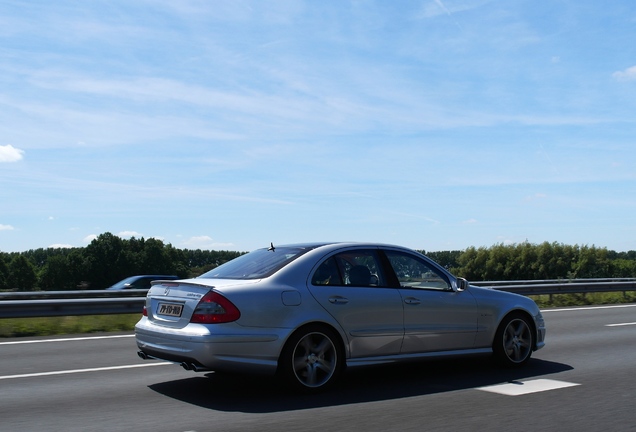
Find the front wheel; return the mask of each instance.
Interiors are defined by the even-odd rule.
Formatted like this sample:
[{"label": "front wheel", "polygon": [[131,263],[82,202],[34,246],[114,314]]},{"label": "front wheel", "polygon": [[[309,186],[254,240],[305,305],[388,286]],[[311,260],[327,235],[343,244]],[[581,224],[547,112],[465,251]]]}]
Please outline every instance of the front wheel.
[{"label": "front wheel", "polygon": [[531,356],[534,344],[534,338],[532,328],[527,317],[517,312],[506,317],[502,322],[497,331],[493,345],[493,351],[497,360],[504,366],[511,367],[520,366],[528,362]]},{"label": "front wheel", "polygon": [[337,335],[331,330],[317,326],[310,326],[297,332],[291,336],[282,352],[279,364],[280,372],[285,380],[295,388],[304,391],[313,392],[323,390],[333,384],[341,371],[344,360]]}]

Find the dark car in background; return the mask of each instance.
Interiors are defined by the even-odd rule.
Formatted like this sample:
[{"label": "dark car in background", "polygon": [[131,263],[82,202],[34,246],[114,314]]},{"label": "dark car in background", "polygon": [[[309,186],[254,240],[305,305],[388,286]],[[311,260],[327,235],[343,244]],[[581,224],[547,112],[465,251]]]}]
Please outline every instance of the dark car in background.
[{"label": "dark car in background", "polygon": [[136,289],[150,289],[152,281],[159,280],[166,280],[166,281],[179,279],[179,277],[174,275],[136,275],[124,279],[107,288],[109,290]]}]

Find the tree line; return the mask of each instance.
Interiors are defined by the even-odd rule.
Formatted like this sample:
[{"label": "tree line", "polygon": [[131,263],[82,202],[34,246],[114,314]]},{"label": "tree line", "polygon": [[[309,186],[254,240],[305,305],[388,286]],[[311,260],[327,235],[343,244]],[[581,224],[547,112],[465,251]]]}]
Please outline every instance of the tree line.
[{"label": "tree line", "polygon": [[537,244],[524,242],[511,245],[498,244],[491,247],[470,247],[463,251],[429,252],[421,251],[457,275],[472,281],[503,281],[526,280],[605,278],[636,278],[636,251],[618,252],[593,246],[566,245],[554,242]]},{"label": "tree line", "polygon": [[[139,238],[123,239],[109,232],[100,235],[87,246],[79,248],[50,248],[11,253],[0,252],[0,291],[15,290],[19,291],[52,290],[103,289],[129,276],[143,274],[177,275],[181,278],[195,277],[240,255],[245,252],[178,249],[160,240]],[[491,247],[470,247],[465,250],[432,252],[420,251],[454,273],[471,281],[567,279],[584,278],[615,278],[636,277],[636,251],[618,252],[592,246],[567,245],[556,243],[533,244],[525,242],[512,245],[497,244]]]},{"label": "tree line", "polygon": [[53,290],[104,289],[125,278],[133,275],[148,274],[175,275],[181,278],[195,277],[242,254],[242,252],[178,249],[155,238],[139,238],[123,239],[110,233],[105,233],[100,235],[87,246],[79,248],[52,248],[31,250],[18,253],[0,253],[0,290],[32,291],[37,290],[49,291]]}]

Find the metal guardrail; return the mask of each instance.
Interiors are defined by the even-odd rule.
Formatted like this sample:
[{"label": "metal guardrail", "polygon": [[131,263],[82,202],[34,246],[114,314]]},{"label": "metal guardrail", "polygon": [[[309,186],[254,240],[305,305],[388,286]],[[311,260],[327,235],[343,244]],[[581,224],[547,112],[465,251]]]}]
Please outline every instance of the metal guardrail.
[{"label": "metal guardrail", "polygon": [[141,315],[145,301],[145,297],[116,297],[114,298],[74,299],[21,300],[14,300],[0,301],[0,318],[50,317],[55,316],[103,315],[112,314],[118,314],[137,313]]},{"label": "metal guardrail", "polygon": [[486,281],[470,282],[471,285],[492,287],[504,286],[530,285],[551,284],[569,284],[576,283],[593,284],[605,282],[636,282],[636,278],[586,278],[584,279],[556,279],[534,280],[495,281]]},{"label": "metal guardrail", "polygon": [[[12,292],[0,293],[0,318],[44,317],[59,316],[94,315],[114,314],[141,313],[145,302],[146,290],[83,290],[79,291]],[[471,282],[472,285],[484,287],[526,295],[581,294],[600,292],[621,292],[636,291],[636,279],[577,279],[572,281],[556,280],[528,281],[489,281]]]},{"label": "metal guardrail", "polygon": [[512,284],[512,283],[496,285],[487,285],[484,283],[472,283],[473,285],[491,287],[494,289],[511,292],[527,296],[532,295],[576,294],[580,294],[600,292],[619,292],[636,291],[636,281],[620,281],[618,282],[594,282],[550,283],[542,283],[522,285]]},{"label": "metal guardrail", "polygon": [[0,292],[0,318],[14,318],[37,317],[93,315],[141,313],[144,305],[148,289],[133,289],[129,290],[92,290],[58,291],[12,292]]},{"label": "metal guardrail", "polygon": [[32,300],[55,299],[79,299],[102,298],[131,297],[145,297],[147,293],[148,289],[125,289],[121,290],[85,290],[63,291],[32,291],[20,292],[16,291],[6,292],[0,292],[0,302],[7,300]]}]

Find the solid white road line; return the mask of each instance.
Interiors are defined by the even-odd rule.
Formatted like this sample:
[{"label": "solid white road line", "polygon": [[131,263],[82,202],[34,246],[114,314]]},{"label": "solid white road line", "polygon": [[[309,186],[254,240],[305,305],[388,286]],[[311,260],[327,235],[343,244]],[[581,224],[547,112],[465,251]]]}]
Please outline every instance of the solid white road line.
[{"label": "solid white road line", "polygon": [[627,304],[625,305],[618,305],[598,306],[580,307],[576,307],[556,309],[541,309],[541,313],[556,312],[565,312],[576,311],[587,310],[604,309],[623,308],[627,308],[636,307],[636,304]]},{"label": "solid white road line", "polygon": [[82,369],[58,371],[25,374],[2,376],[0,376],[0,380],[11,379],[36,377],[71,374],[91,372],[95,372],[117,370],[158,366],[172,365],[172,363],[166,362],[162,362],[158,363],[154,363],[130,365],[106,367]]},{"label": "solid white road line", "polygon": [[0,342],[0,345],[13,345],[28,344],[43,343],[62,342],[79,341],[94,340],[107,339],[126,338],[135,337],[134,333],[129,335],[120,335],[102,336],[82,337],[68,338],[48,339],[28,340],[16,341]]},{"label": "solid white road line", "polygon": [[636,322],[632,322],[630,323],[622,323],[610,324],[606,324],[607,327],[611,327],[626,326],[636,325]]}]

